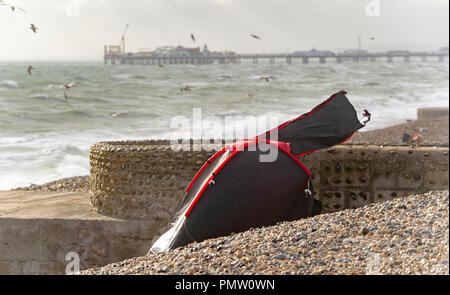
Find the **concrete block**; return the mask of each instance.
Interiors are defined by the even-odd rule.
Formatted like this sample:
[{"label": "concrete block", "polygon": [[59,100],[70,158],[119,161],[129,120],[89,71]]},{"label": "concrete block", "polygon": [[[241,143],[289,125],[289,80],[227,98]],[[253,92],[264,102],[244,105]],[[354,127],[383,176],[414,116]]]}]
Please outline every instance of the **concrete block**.
[{"label": "concrete block", "polygon": [[334,212],[339,211],[345,209],[346,205],[345,196],[345,192],[342,190],[336,191],[328,190],[324,190],[326,191],[321,191],[320,200],[322,203],[323,212],[322,213]]},{"label": "concrete block", "polygon": [[348,208],[353,209],[355,209],[369,204],[373,202],[371,193],[368,191],[363,191],[355,189],[350,189],[352,190],[347,191],[347,195],[349,206],[348,204]]},{"label": "concrete block", "polygon": [[412,192],[403,190],[379,190],[374,194],[373,198],[374,202],[380,202],[392,200],[396,198],[409,196]]},{"label": "concrete block", "polygon": [[449,168],[448,164],[442,163],[438,163],[426,162],[424,165],[424,184],[425,188],[436,189],[448,189],[449,183]]},{"label": "concrete block", "polygon": [[398,174],[397,170],[396,163],[388,162],[383,163],[381,162],[374,162],[371,166],[371,183],[372,187],[375,191],[379,189],[396,187],[398,180]]},{"label": "concrete block", "polygon": [[415,189],[420,188],[423,184],[424,174],[423,176],[424,170],[424,166],[423,162],[400,162],[398,166],[398,188],[403,189]]},{"label": "concrete block", "polygon": [[325,161],[321,163],[321,176],[322,182],[321,184],[327,187],[365,187],[369,185],[369,178],[370,166],[368,162],[361,162],[339,161],[331,161],[325,162]]},{"label": "concrete block", "polygon": [[418,108],[417,111],[417,116],[419,120],[428,120],[436,118],[436,117],[449,116],[449,108],[439,107],[433,107],[431,108]]}]

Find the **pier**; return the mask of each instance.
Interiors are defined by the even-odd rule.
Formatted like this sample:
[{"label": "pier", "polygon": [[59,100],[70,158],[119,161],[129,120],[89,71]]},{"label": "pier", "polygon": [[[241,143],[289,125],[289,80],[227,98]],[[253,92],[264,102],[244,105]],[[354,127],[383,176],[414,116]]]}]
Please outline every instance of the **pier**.
[{"label": "pier", "polygon": [[136,53],[128,53],[124,54],[108,53],[105,48],[104,61],[105,64],[119,65],[164,65],[187,64],[195,65],[216,64],[240,64],[244,62],[248,63],[257,64],[261,61],[272,65],[278,63],[284,63],[291,64],[295,63],[308,64],[311,62],[316,62],[322,64],[329,62],[341,63],[350,61],[353,62],[369,62],[373,63],[379,61],[391,63],[395,61],[399,61],[407,63],[414,59],[424,62],[430,62],[434,60],[440,62],[444,62],[448,59],[449,53],[421,53],[399,54],[390,54],[380,53],[355,55],[339,54],[328,56],[281,54],[246,54],[224,55],[203,55],[181,56],[166,56],[148,55]]}]

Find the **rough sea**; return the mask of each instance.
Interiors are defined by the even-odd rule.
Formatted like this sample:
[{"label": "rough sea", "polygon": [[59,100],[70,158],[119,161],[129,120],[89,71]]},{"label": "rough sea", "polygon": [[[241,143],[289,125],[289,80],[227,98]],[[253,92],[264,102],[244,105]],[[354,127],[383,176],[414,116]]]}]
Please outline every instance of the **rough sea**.
[{"label": "rough sea", "polygon": [[[35,69],[30,76],[26,68],[30,63],[0,63],[0,191],[36,183],[40,184],[61,178],[89,174],[89,146],[99,141],[172,138],[174,134],[188,138],[193,136],[191,128],[174,128],[173,122],[193,122],[193,115],[202,113],[202,137],[207,138],[223,138],[230,118],[235,125],[245,124],[255,119],[269,122],[267,127],[273,127],[305,113],[334,93],[343,90],[348,92],[347,96],[359,114],[366,108],[372,113],[372,120],[362,131],[380,128],[402,123],[407,119],[417,119],[417,107],[449,107],[449,62],[438,62],[430,59],[427,63],[412,59],[409,64],[400,60],[390,63],[380,60],[375,63],[348,61],[338,65],[334,62],[302,64],[295,60],[291,66],[280,60],[274,66],[262,61],[258,64],[244,63],[236,65],[167,65],[162,68],[155,66],[104,65],[100,63],[31,63]],[[60,86],[72,82],[76,83],[71,89],[63,90]],[[179,91],[184,86],[192,86],[191,91]],[[269,81],[259,80],[261,76],[274,78]],[[248,137],[260,132],[249,132]],[[64,97],[64,91],[69,96],[67,101]]]}]

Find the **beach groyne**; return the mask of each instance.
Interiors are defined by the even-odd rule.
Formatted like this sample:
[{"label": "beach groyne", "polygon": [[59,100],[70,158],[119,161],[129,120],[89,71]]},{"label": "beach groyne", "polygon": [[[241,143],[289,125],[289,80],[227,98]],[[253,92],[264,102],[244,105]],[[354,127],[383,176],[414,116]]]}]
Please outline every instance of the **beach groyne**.
[{"label": "beach groyne", "polygon": [[449,116],[449,108],[441,107],[432,107],[428,108],[418,108],[417,110],[417,114],[418,120],[430,120],[435,119],[439,117],[442,117]]}]

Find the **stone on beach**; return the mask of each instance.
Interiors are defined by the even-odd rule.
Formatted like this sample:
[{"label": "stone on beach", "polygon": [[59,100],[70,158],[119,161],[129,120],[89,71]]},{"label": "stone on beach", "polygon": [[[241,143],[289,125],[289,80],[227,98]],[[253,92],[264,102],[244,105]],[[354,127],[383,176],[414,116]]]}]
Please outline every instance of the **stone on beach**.
[{"label": "stone on beach", "polygon": [[252,229],[245,232],[192,244],[165,253],[133,258],[122,262],[108,265],[101,268],[84,270],[80,274],[106,274],[110,275],[129,274],[264,274],[410,274],[449,274],[449,198],[448,191],[434,191],[424,194],[420,194],[381,203],[375,203],[356,209],[351,209],[290,222],[280,223],[274,226]]}]

